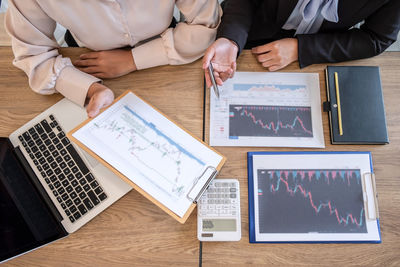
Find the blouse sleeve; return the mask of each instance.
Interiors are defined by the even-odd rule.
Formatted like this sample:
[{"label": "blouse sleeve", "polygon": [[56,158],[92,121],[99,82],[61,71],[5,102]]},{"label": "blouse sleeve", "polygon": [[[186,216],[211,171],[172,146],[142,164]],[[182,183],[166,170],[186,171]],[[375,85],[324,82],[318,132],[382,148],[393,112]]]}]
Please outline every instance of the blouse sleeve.
[{"label": "blouse sleeve", "polygon": [[132,52],[137,68],[142,69],[168,64],[175,65],[183,64],[192,62],[201,57],[207,48],[215,40],[216,32],[218,26],[222,15],[222,11],[217,0],[177,0],[176,5],[181,12],[185,16],[185,21],[177,24],[175,28],[169,28],[164,31],[159,38],[154,39],[139,46],[132,49]]},{"label": "blouse sleeve", "polygon": [[29,84],[33,91],[42,94],[52,94],[58,92],[79,105],[83,106],[85,102],[87,91],[91,84],[100,80],[75,68],[72,64],[70,59],[61,56],[58,51],[59,46],[55,40],[53,34],[57,23],[47,15],[35,1],[13,0],[9,0],[9,6],[5,20],[5,26],[8,33],[11,37],[14,56],[13,64],[22,70],[27,74],[29,80]]}]

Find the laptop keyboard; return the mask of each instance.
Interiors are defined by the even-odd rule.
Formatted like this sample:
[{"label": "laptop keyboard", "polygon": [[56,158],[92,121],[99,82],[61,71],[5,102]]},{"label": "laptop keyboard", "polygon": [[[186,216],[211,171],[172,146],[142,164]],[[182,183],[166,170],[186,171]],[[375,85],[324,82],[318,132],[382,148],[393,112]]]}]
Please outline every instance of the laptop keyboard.
[{"label": "laptop keyboard", "polygon": [[79,219],[101,202],[105,200],[107,196],[99,184],[68,139],[62,129],[53,115],[48,117],[18,137],[26,151],[36,166],[42,177],[72,223]]}]

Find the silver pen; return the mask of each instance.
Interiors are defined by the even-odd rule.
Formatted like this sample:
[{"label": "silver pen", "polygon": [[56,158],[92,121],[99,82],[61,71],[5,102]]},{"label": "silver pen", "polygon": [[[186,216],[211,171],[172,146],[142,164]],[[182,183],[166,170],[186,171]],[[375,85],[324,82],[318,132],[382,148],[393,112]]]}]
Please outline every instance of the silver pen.
[{"label": "silver pen", "polygon": [[209,72],[213,86],[214,92],[218,99],[220,98],[219,88],[218,87],[215,80],[214,73],[212,72],[214,72],[211,61],[208,67]]}]

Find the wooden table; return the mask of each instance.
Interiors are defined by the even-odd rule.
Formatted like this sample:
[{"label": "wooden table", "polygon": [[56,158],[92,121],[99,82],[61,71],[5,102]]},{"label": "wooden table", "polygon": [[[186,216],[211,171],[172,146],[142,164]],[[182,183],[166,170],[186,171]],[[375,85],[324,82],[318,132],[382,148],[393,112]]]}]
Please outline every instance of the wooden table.
[{"label": "wooden table", "polygon": [[[247,177],[246,152],[252,150],[304,150],[295,148],[287,149],[217,147],[228,159],[219,177],[234,177],[239,178],[241,185],[242,237],[240,242],[231,242],[202,243],[202,262],[204,266],[261,264],[294,265],[400,265],[400,237],[398,230],[400,219],[400,196],[398,192],[400,188],[400,108],[398,102],[400,98],[400,53],[388,52],[372,59],[349,62],[344,65],[380,65],[390,142],[388,146],[330,146],[328,120],[327,115],[323,116],[326,150],[372,150],[374,167],[377,177],[377,189],[379,193],[382,239],[382,244],[249,244],[248,239]],[[199,265],[199,244],[197,235],[195,211],[184,225],[179,224],[139,194],[132,191],[81,229],[67,238],[8,262],[5,266],[35,266],[76,265],[99,266],[129,265],[194,266]],[[200,61],[182,67],[164,66],[130,74],[121,78],[105,81],[106,85],[113,89],[117,96],[127,89],[131,89],[196,135],[202,139],[203,127],[203,79]],[[10,48],[0,48],[0,136],[7,136],[21,125],[60,99],[59,95],[45,96],[37,95],[29,89],[26,75],[11,65],[12,55]],[[299,71],[298,64],[293,64],[282,70],[290,72],[319,72],[322,101],[326,98],[323,70],[326,65],[314,65]],[[246,50],[238,60],[239,71],[265,71]],[[61,49],[63,54],[73,58],[86,50],[80,49]],[[206,115],[205,132],[208,139],[208,117]],[[209,110],[207,102],[205,111]]]},{"label": "wooden table", "polygon": [[[112,266],[124,264],[133,265],[185,265],[194,266],[198,264],[199,244],[197,237],[197,230],[196,212],[193,213],[184,225],[177,222],[137,192],[133,190],[124,197],[79,230],[68,237],[8,262],[5,266],[17,265],[22,266]],[[107,80],[103,83],[113,89],[116,96],[130,88],[141,97],[155,106],[198,137],[202,139],[203,127],[203,74],[200,61],[183,67],[165,66],[133,73],[117,79]],[[13,56],[10,47],[1,47],[0,52],[0,136],[7,136],[12,132],[38,114],[62,98],[61,95],[44,96],[36,94],[29,88],[27,75],[12,65]],[[87,50],[74,48],[61,49],[62,54],[74,58]]]},{"label": "wooden table", "polygon": [[[220,264],[234,264],[245,265],[252,264],[283,265],[324,265],[328,266],[337,265],[346,266],[351,264],[360,266],[373,265],[385,266],[390,265],[400,265],[400,124],[400,52],[387,52],[373,58],[332,65],[371,65],[380,66],[381,75],[390,145],[331,145],[329,132],[328,115],[323,113],[323,126],[326,147],[323,151],[371,151],[376,179],[377,189],[379,196],[380,220],[382,239],[382,244],[250,244],[248,230],[247,151],[295,151],[306,150],[315,151],[320,149],[286,148],[257,148],[215,147],[228,158],[218,178],[225,178],[234,177],[240,179],[241,189],[242,237],[241,242],[227,243],[209,243],[203,242],[203,255],[202,259],[204,266]],[[319,73],[320,80],[321,100],[326,102],[325,72],[326,64],[313,65],[300,70],[297,63],[287,67],[281,71],[290,72],[300,72]],[[240,57],[237,63],[238,71],[266,71],[256,61],[249,51],[245,51]],[[206,96],[206,140],[208,140],[209,130],[209,102],[209,90]]]}]

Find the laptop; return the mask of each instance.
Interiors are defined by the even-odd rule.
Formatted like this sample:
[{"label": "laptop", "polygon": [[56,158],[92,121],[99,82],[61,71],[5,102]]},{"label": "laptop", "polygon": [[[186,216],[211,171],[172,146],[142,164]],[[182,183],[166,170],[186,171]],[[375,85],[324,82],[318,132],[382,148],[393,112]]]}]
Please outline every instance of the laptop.
[{"label": "laptop", "polygon": [[0,263],[62,238],[77,230],[132,189],[130,186],[88,154],[72,143],[65,134],[87,118],[86,110],[67,99],[63,99],[12,133],[8,138],[0,137]]}]

